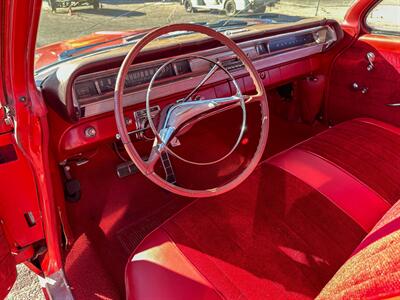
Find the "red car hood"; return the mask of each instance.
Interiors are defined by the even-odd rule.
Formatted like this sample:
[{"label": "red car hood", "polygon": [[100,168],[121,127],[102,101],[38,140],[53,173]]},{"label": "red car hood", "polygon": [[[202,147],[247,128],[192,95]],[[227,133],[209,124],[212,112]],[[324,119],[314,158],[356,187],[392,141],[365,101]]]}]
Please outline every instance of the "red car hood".
[{"label": "red car hood", "polygon": [[36,49],[35,56],[35,69],[39,69],[56,61],[60,60],[60,55],[66,51],[87,46],[94,45],[93,47],[83,48],[77,54],[82,55],[80,54],[91,52],[104,47],[120,44],[124,42],[124,37],[131,35],[139,34],[148,31],[148,29],[137,29],[139,30],[115,31],[103,31],[97,32],[75,39],[71,39],[47,45]]}]

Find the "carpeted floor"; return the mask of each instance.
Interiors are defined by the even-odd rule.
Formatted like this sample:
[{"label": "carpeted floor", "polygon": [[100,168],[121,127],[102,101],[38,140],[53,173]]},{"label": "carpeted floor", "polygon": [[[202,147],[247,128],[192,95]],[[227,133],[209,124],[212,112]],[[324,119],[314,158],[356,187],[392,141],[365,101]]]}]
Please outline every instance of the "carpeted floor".
[{"label": "carpeted floor", "polygon": [[[141,240],[150,232],[172,215],[188,204],[191,200],[176,196],[157,187],[142,175],[138,173],[121,179],[116,176],[116,167],[121,161],[115,154],[110,144],[98,148],[97,152],[87,164],[72,169],[73,176],[80,180],[82,191],[81,200],[75,203],[67,203],[67,212],[75,238],[75,243],[67,256],[65,269],[67,278],[77,299],[116,299],[125,297],[124,276],[124,271],[126,263],[130,254]],[[269,156],[287,148],[319,132],[323,128],[294,122],[287,122],[278,118],[271,118],[270,137],[265,156]]]},{"label": "carpeted floor", "polygon": [[166,192],[155,186],[139,173],[122,179],[118,178],[115,171],[116,166],[119,162],[110,146],[98,149],[99,151],[88,164],[79,167],[79,172],[73,169],[82,185],[82,196],[80,201],[76,203],[67,203],[67,210],[71,225],[76,241],[66,259],[66,275],[78,299],[95,299],[99,297],[107,299],[124,298],[124,268],[129,256],[141,239],[189,201]]}]

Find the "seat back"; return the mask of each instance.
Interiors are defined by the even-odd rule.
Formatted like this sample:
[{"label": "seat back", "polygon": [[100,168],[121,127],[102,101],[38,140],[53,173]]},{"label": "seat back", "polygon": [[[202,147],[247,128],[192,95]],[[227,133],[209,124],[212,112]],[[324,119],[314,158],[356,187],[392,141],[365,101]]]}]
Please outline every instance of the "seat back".
[{"label": "seat back", "polygon": [[400,295],[400,199],[384,216],[377,224],[356,249],[348,260],[322,290],[317,299],[344,299],[388,298]]}]

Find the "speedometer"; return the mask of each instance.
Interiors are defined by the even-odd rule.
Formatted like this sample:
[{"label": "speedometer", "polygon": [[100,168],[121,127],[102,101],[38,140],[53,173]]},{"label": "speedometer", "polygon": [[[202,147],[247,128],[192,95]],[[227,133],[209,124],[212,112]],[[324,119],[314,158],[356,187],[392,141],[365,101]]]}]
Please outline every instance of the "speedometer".
[{"label": "speedometer", "polygon": [[[156,72],[160,67],[161,66],[155,66],[153,67],[147,68],[130,71],[127,75],[125,86],[128,87],[132,87],[146,83],[150,82],[151,79]],[[170,77],[175,76],[174,70],[171,64],[170,64],[166,66],[158,73],[157,79],[161,79]]]},{"label": "speedometer", "polygon": [[97,80],[99,88],[101,92],[102,93],[106,93],[114,90],[115,85],[116,81],[116,76],[110,76],[108,77],[104,77]]}]

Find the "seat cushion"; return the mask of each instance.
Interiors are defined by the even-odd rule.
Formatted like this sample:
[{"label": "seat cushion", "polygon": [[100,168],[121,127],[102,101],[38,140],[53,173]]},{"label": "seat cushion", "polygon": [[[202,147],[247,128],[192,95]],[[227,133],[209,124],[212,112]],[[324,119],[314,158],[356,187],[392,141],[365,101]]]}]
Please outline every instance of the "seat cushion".
[{"label": "seat cushion", "polygon": [[397,128],[370,119],[360,119],[341,124],[264,162],[244,183],[233,191],[217,197],[197,200],[148,236],[134,253],[127,265],[126,274],[127,295],[129,299],[187,299],[189,294],[191,299],[237,298],[315,298],[348,258],[367,233],[400,196],[400,177],[397,153],[400,148],[400,134]]},{"label": "seat cushion", "polygon": [[255,299],[291,297],[308,299],[315,297],[360,242],[365,234],[361,227],[321,194],[292,175],[265,162],[248,180],[235,190],[218,197],[198,200],[163,225],[144,240],[127,265],[126,274],[127,295],[129,299],[189,299],[212,299],[216,297],[231,299],[247,298]]},{"label": "seat cushion", "polygon": [[374,299],[391,298],[400,295],[400,201],[391,208],[356,249],[348,261],[344,264],[318,296],[318,299]]}]

